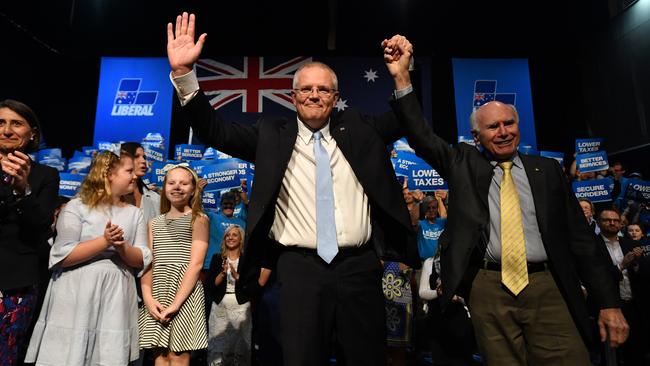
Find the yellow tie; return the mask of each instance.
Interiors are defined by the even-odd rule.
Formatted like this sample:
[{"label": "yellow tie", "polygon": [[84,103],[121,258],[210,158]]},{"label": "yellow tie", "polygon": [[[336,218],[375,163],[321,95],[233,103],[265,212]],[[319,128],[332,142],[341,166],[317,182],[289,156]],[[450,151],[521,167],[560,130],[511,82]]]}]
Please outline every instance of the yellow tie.
[{"label": "yellow tie", "polygon": [[525,243],[519,199],[511,174],[512,162],[502,162],[498,164],[503,169],[503,176],[500,188],[501,239],[501,268],[502,282],[514,295],[518,295],[528,284],[528,276]]}]

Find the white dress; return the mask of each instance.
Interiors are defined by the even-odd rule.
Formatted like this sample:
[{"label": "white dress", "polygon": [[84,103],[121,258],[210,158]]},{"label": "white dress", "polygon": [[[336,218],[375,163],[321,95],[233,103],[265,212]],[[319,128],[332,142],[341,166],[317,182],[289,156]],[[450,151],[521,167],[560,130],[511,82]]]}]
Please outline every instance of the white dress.
[{"label": "white dress", "polygon": [[[251,316],[250,302],[238,304],[235,294],[235,280],[228,268],[226,280],[226,293],[219,305],[213,302],[209,320],[208,361],[208,366],[246,366],[250,365],[252,321]],[[228,259],[234,268],[238,268],[239,259],[233,261]]]},{"label": "white dress", "polygon": [[122,366],[138,358],[138,311],[133,268],[126,265],[113,248],[107,249],[86,262],[63,269],[60,264],[80,242],[90,240],[102,236],[108,220],[124,229],[124,239],[142,251],[144,268],[151,262],[151,254],[147,246],[147,232],[141,211],[134,206],[104,206],[91,209],[77,198],[70,201],[61,212],[57,224],[57,236],[50,253],[49,265],[53,272],[45,297],[42,309],[31,338],[25,361],[43,365],[79,366],[91,365]]}]

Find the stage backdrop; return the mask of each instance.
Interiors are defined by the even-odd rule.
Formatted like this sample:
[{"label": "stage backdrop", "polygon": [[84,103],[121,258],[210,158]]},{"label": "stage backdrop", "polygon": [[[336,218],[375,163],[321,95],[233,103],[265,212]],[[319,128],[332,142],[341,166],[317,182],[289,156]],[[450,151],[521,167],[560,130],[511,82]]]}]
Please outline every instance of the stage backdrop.
[{"label": "stage backdrop", "polygon": [[96,114],[94,137],[94,146],[100,141],[116,142],[121,141],[140,141],[150,132],[158,132],[164,137],[165,151],[169,150],[168,144],[170,131],[172,96],[173,88],[169,80],[169,74],[170,70],[167,58],[125,58],[103,57],[101,63],[101,69]]},{"label": "stage backdrop", "polygon": [[533,150],[537,149],[528,64],[527,59],[452,59],[455,93],[457,124],[459,138],[471,136],[469,124],[469,117],[474,108],[495,100],[515,105],[518,111],[520,119],[521,145],[530,145]]},{"label": "stage backdrop", "polygon": [[[240,56],[198,60],[196,70],[201,87],[208,96],[212,105],[227,120],[252,123],[262,115],[277,115],[295,119],[295,109],[291,102],[292,77],[295,71],[303,64],[310,61],[318,61],[328,64],[336,72],[339,84],[340,98],[334,109],[334,113],[341,112],[348,108],[353,107],[366,114],[376,114],[390,110],[389,100],[394,89],[394,84],[385,66],[381,57],[263,57],[256,56],[245,57]],[[420,80],[414,81],[427,118],[431,118],[431,95],[430,58],[420,57],[416,59],[416,76]],[[194,138],[193,143],[200,142]]]}]

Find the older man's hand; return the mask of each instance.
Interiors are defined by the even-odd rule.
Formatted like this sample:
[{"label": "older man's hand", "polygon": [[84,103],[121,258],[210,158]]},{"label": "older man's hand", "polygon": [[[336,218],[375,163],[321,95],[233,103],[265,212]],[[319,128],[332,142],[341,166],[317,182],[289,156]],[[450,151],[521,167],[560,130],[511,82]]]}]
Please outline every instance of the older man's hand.
[{"label": "older man's hand", "polygon": [[609,340],[611,347],[616,348],[625,342],[629,333],[629,327],[620,309],[618,308],[607,308],[605,309],[601,309],[599,313],[598,322],[599,330],[601,338],[601,342],[605,342],[609,335]]}]

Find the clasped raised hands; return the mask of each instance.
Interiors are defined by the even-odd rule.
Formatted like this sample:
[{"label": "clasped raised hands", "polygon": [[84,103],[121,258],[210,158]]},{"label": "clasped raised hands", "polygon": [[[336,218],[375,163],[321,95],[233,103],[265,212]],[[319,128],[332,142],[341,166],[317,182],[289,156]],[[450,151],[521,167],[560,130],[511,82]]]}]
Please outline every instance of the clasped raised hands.
[{"label": "clasped raised hands", "polygon": [[104,237],[107,241],[109,246],[122,246],[124,242],[124,232],[120,226],[112,224],[109,220],[106,225],[104,233]]},{"label": "clasped raised hands", "polygon": [[168,59],[174,76],[181,76],[191,71],[194,63],[198,60],[206,38],[208,33],[202,33],[195,44],[195,15],[184,12],[176,17],[175,28],[170,21],[167,26],[167,49]]}]

